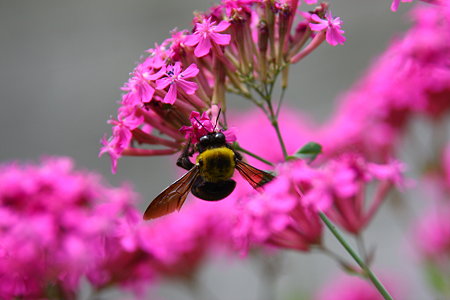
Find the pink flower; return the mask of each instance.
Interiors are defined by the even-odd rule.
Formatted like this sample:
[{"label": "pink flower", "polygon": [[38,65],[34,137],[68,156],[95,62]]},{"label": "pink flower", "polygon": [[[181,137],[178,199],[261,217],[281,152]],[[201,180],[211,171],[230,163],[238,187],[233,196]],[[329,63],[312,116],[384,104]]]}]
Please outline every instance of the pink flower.
[{"label": "pink flower", "polygon": [[400,2],[412,2],[412,0],[393,0],[391,6],[391,10],[395,12],[398,9]]},{"label": "pink flower", "polygon": [[195,57],[202,57],[206,55],[210,52],[212,46],[212,42],[218,45],[227,45],[230,43],[231,37],[229,34],[219,34],[224,31],[230,26],[230,23],[226,21],[221,21],[217,26],[215,21],[211,21],[211,17],[209,18],[204,18],[202,21],[195,24],[195,30],[194,34],[187,36],[184,44],[188,46],[193,46],[197,45],[194,51]]},{"label": "pink flower", "polygon": [[172,66],[167,67],[165,77],[156,81],[156,88],[160,90],[164,89],[170,85],[169,89],[164,98],[163,102],[165,103],[174,104],[177,98],[177,91],[182,91],[189,95],[193,95],[198,87],[195,82],[187,81],[186,79],[194,77],[198,74],[199,70],[196,65],[197,64],[192,64],[188,67],[182,72],[181,63],[177,62]]},{"label": "pink flower", "polygon": [[[400,4],[400,2],[404,3],[408,2],[412,2],[414,0],[393,0],[391,6],[391,11],[397,11],[398,8]],[[421,0],[421,1],[433,4],[445,6],[449,6],[449,4],[447,0]]]},{"label": "pink flower", "polygon": [[[96,174],[75,170],[72,160],[67,158],[47,158],[39,165],[30,165],[8,164],[0,166],[0,279],[0,299],[13,299],[18,297],[26,299],[43,299],[57,291],[61,298],[66,298],[78,292],[80,279],[97,270],[105,261],[105,257],[116,250],[118,245],[113,243],[117,219],[127,216],[134,199],[134,194],[127,188],[108,188],[103,185],[100,177]],[[105,248],[108,243],[112,249]]]},{"label": "pink flower", "polygon": [[317,14],[312,14],[311,19],[316,23],[309,23],[310,28],[314,31],[321,31],[326,30],[326,39],[329,44],[333,46],[340,44],[344,44],[346,39],[343,35],[344,31],[341,28],[342,22],[339,17],[333,18],[330,10],[325,14],[325,19],[321,19]]},{"label": "pink flower", "polygon": [[[142,264],[145,268],[153,270],[153,275],[160,278],[190,278],[195,275],[196,271],[209,256],[216,254],[230,246],[230,225],[229,210],[226,206],[213,204],[198,200],[190,199],[190,203],[186,203],[182,211],[149,222],[140,221],[136,224],[131,224],[127,230],[121,230],[120,240],[128,242],[132,241],[133,247],[129,248],[128,255],[131,262],[135,261],[135,264]],[[123,277],[129,277],[128,273],[124,273]]]},{"label": "pink flower", "polygon": [[[333,279],[330,283],[326,284],[318,294],[313,298],[317,300],[383,300],[383,297],[370,282],[356,276],[342,275],[341,275]],[[382,279],[382,283],[393,297],[398,300],[405,299],[404,292],[401,286],[392,278],[388,276],[384,276]]]},{"label": "pink flower", "polygon": [[[350,233],[357,234],[366,227],[380,206],[384,201],[388,192],[393,185],[403,185],[402,170],[403,172],[403,165],[395,161],[390,164],[382,165],[367,162],[361,157],[357,155],[347,154],[332,160],[328,162],[314,173],[309,173],[309,179],[305,176],[301,177],[308,182],[307,187],[303,189],[303,195],[302,202],[311,206],[318,211],[324,211],[334,222],[338,224]],[[376,192],[372,194],[372,199],[364,192],[370,182],[376,182]]]},{"label": "pink flower", "polygon": [[266,185],[262,194],[254,193],[239,201],[237,204],[236,221],[233,231],[233,236],[238,247],[245,252],[247,251],[250,246],[262,244],[301,251],[309,251],[311,245],[320,244],[322,235],[322,225],[315,211],[300,202],[300,197],[293,187],[291,180],[291,173],[294,169],[304,167],[301,163],[297,164],[292,164],[280,171],[276,179]]},{"label": "pink flower", "polygon": [[419,253],[424,260],[431,260],[439,263],[444,260],[447,260],[450,256],[450,206],[446,203],[439,202],[436,207],[434,207],[423,214],[414,224],[412,237],[413,243],[417,248]]},{"label": "pink flower", "polygon": [[[199,142],[199,139],[203,136],[213,132],[215,129],[220,130],[219,125],[213,124],[208,115],[208,112],[203,112],[200,116],[200,112],[193,111],[190,116],[191,126],[183,126],[180,130],[184,135],[186,140],[190,141],[194,144]],[[236,138],[232,130],[225,130],[221,132],[223,132],[225,136],[227,143],[235,142]]]}]

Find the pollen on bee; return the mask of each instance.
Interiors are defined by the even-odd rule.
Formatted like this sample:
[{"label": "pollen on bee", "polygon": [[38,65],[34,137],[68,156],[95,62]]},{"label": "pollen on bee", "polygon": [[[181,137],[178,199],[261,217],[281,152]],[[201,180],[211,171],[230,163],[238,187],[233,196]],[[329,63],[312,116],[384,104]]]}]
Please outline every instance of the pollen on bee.
[{"label": "pollen on bee", "polygon": [[[212,182],[216,182],[223,181],[229,179],[233,176],[235,167],[235,160],[234,153],[231,149],[224,147],[215,148],[206,150],[200,154],[197,158],[197,162],[200,167],[200,174],[204,179],[205,181]],[[202,164],[198,163],[202,160]]]}]

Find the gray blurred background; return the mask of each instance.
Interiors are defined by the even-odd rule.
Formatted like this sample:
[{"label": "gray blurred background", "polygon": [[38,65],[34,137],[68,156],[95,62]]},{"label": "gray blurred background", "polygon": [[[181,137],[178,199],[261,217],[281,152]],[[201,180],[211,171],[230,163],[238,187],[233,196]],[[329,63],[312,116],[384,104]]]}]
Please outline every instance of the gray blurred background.
[{"label": "gray blurred background", "polygon": [[[214,2],[205,0],[166,0],[162,1],[148,0],[84,0],[72,1],[50,0],[33,0],[5,1],[0,2],[0,95],[1,99],[0,120],[0,161],[23,160],[37,161],[43,155],[61,155],[73,157],[79,166],[100,172],[114,185],[127,181],[133,184],[144,200],[151,199],[175,178],[175,171],[167,158],[124,158],[119,161],[118,175],[111,175],[108,157],[98,158],[99,140],[105,133],[110,134],[109,116],[115,114],[121,93],[119,89],[144,51],[169,36],[169,31],[174,28],[189,28],[193,10],[206,10]],[[315,120],[324,122],[332,111],[336,98],[358,79],[374,57],[384,49],[392,37],[407,28],[406,12],[412,5],[404,4],[396,14],[389,11],[390,0],[359,1],[336,0],[331,2],[333,14],[343,18],[347,41],[344,46],[331,47],[325,44],[303,62],[291,69],[290,85],[285,98],[289,105],[301,108]],[[428,299],[425,289],[418,282],[420,275],[414,272],[403,244],[403,228],[394,221],[390,213],[383,210],[366,233],[368,244],[377,244],[377,268],[392,271],[406,283],[413,283],[410,299]],[[218,299],[258,299],[260,285],[257,269],[250,261],[215,262],[203,272],[202,281]],[[338,272],[338,266],[328,258],[318,254],[306,255],[291,253],[284,260],[289,267],[283,271],[276,285],[277,299],[286,299],[299,292],[313,290]],[[182,288],[168,284],[160,291],[161,299],[190,299]]]}]

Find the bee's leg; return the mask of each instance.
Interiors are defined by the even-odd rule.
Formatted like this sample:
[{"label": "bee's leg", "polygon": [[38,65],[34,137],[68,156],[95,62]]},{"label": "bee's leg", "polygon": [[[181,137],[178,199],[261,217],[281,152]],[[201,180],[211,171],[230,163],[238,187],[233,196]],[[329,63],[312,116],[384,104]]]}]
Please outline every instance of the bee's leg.
[{"label": "bee's leg", "polygon": [[193,152],[192,154],[191,146],[190,142],[189,142],[184,149],[182,153],[178,159],[177,160],[177,166],[178,166],[187,170],[188,170],[192,169],[195,165],[190,161],[189,156],[192,156]]}]

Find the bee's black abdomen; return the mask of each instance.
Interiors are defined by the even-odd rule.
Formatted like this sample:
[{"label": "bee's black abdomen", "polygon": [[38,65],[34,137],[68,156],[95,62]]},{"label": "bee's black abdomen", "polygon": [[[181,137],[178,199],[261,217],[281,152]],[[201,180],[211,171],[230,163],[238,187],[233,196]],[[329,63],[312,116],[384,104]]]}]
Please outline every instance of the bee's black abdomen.
[{"label": "bee's black abdomen", "polygon": [[193,195],[201,199],[208,201],[216,201],[224,199],[232,193],[236,185],[235,181],[231,179],[214,183],[205,181],[202,177],[198,177],[194,183],[191,191]]}]

